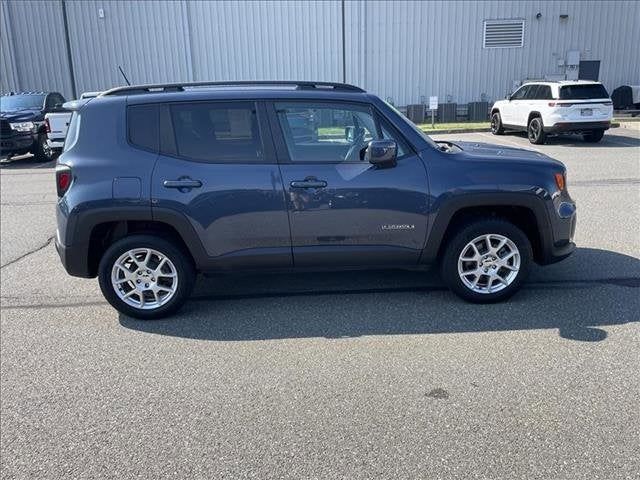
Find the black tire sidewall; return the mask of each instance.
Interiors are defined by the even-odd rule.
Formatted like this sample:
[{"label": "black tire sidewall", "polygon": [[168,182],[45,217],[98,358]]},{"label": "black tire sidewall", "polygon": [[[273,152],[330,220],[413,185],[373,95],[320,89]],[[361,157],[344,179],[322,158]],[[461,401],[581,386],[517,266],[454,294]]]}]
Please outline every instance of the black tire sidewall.
[{"label": "black tire sidewall", "polygon": [[494,135],[498,135],[502,134],[504,130],[503,130],[500,113],[496,112],[492,115],[491,119],[493,124],[493,119],[496,118],[496,122],[497,126],[494,131],[493,126],[492,124],[491,126],[491,130]]},{"label": "black tire sidewall", "polygon": [[[107,249],[100,261],[98,272],[98,279],[103,295],[114,308],[125,315],[143,320],[150,320],[162,318],[176,312],[189,297],[194,286],[196,273],[190,258],[179,248],[164,239],[149,235],[133,235],[117,241]],[[117,295],[111,283],[111,273],[114,263],[124,252],[136,248],[151,248],[164,254],[170,259],[176,268],[178,276],[178,284],[177,291],[169,302],[159,308],[151,310],[143,310],[137,309],[123,302]]]},{"label": "black tire sidewall", "polygon": [[34,154],[36,160],[42,161],[46,161],[51,160],[52,156],[46,154],[47,146],[46,148],[47,137],[46,133],[40,132],[38,135],[36,142],[37,142]]},{"label": "black tire sidewall", "polygon": [[[441,276],[452,291],[465,300],[475,303],[494,303],[508,298],[518,291],[527,277],[533,258],[531,244],[524,232],[508,221],[499,219],[487,219],[476,221],[458,231],[449,241],[445,249],[441,264]],[[517,277],[509,286],[495,293],[485,294],[474,292],[464,285],[458,274],[458,259],[461,251],[472,239],[484,234],[501,234],[514,242],[519,251],[521,264]]]}]

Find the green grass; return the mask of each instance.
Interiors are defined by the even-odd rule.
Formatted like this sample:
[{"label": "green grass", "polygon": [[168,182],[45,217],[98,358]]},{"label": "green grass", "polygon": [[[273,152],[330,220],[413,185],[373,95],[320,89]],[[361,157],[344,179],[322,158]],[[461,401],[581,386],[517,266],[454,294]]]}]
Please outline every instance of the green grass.
[{"label": "green grass", "polygon": [[426,132],[437,130],[475,129],[481,128],[485,128],[489,131],[490,125],[489,121],[484,122],[466,122],[444,123],[436,123],[432,129],[431,123],[424,123],[416,125],[421,129]]}]

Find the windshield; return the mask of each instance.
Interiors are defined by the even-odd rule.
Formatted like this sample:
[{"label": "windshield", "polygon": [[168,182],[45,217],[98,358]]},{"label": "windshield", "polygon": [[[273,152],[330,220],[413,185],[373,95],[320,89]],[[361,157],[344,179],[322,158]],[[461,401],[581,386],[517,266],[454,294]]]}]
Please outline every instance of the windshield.
[{"label": "windshield", "polygon": [[431,146],[434,148],[438,149],[438,146],[430,136],[429,136],[414,123],[410,120],[401,112],[397,108],[391,104],[383,100],[384,103],[395,112],[404,118],[407,122],[407,124]]},{"label": "windshield", "polygon": [[28,109],[43,109],[45,95],[29,95],[9,95],[0,97],[0,111],[6,112],[23,110]]},{"label": "windshield", "polygon": [[608,93],[602,84],[587,84],[585,85],[574,85],[562,86],[560,89],[560,99],[567,100],[594,99],[600,99],[609,98]]}]

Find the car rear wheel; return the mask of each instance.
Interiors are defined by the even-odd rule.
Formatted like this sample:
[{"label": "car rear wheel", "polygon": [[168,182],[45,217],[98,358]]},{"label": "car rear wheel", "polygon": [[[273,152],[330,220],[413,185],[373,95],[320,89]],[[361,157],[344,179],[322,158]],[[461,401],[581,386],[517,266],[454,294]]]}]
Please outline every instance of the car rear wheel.
[{"label": "car rear wheel", "polygon": [[190,259],[181,249],[162,239],[149,235],[134,235],[120,240],[109,247],[102,258],[99,267],[99,283],[104,296],[114,308],[126,315],[141,319],[155,319],[170,315],[179,309],[191,293],[195,280],[195,271]]},{"label": "car rear wheel", "polygon": [[441,265],[441,275],[451,290],[465,300],[476,303],[492,303],[508,298],[520,288],[527,275],[532,259],[531,245],[526,235],[512,223],[498,219],[485,219],[476,221],[456,233],[447,244]]},{"label": "car rear wheel", "polygon": [[600,141],[603,137],[604,135],[604,130],[595,130],[590,132],[583,135],[583,138],[585,142],[592,143],[596,143]]},{"label": "car rear wheel", "polygon": [[529,122],[527,132],[529,141],[533,144],[543,144],[545,140],[545,135],[543,127],[542,119],[539,117],[533,117]]},{"label": "car rear wheel", "polygon": [[501,135],[504,133],[504,129],[501,121],[501,117],[499,112],[496,112],[492,114],[491,119],[491,130],[492,134],[497,135]]}]

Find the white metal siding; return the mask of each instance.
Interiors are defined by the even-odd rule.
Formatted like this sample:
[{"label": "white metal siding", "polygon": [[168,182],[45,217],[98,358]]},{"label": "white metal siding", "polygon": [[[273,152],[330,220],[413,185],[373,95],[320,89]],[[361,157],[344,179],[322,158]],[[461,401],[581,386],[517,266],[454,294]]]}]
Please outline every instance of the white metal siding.
[{"label": "white metal siding", "polygon": [[[446,2],[392,1],[344,2],[346,80],[401,105],[416,103],[431,95],[461,103],[478,100],[483,93],[490,99],[502,98],[516,83],[525,79],[565,73],[558,63],[569,50],[580,50],[582,60],[601,60],[600,78],[609,90],[626,83],[640,83],[640,23],[640,2],[625,1],[561,2],[470,1]],[[342,2],[338,0],[323,2],[270,2],[106,1],[66,2],[78,93],[124,84],[116,66],[120,64],[134,83],[199,80],[302,79],[337,81],[343,80]],[[10,2],[2,2],[2,86],[17,82],[16,89],[62,89],[68,96],[70,88],[60,2]],[[525,20],[523,48],[483,48],[483,26],[486,19],[521,19]],[[104,9],[104,18],[98,18],[98,8]],[[560,14],[570,15],[561,21]]]},{"label": "white metal siding", "polygon": [[[61,5],[59,1],[12,1],[2,3],[3,22],[2,29],[2,71],[3,77],[2,88],[26,91],[58,91],[69,97],[71,93],[71,82],[66,54]],[[12,47],[13,51],[5,52],[4,49]],[[7,71],[7,87],[4,79]],[[4,40],[7,35],[12,37]]]},{"label": "white metal siding", "polygon": [[342,69],[341,5],[339,1],[321,2],[295,2],[287,1],[265,2],[240,2],[221,1],[217,2],[187,2],[191,32],[194,72],[195,80],[299,80],[342,81]]},{"label": "white metal siding", "polygon": [[[183,1],[149,1],[133,2],[111,1],[66,2],[68,15],[72,54],[78,92],[102,90],[125,83],[117,68],[119,64],[132,83],[153,83],[189,80],[188,37],[183,18],[185,11]],[[98,18],[98,8],[104,9],[104,18]]]},{"label": "white metal siding", "polygon": [[[636,47],[640,39],[640,2],[629,1],[557,2],[533,1],[529,2],[495,1],[423,2],[396,1],[392,2],[347,2],[347,81],[361,86],[400,105],[420,102],[422,97],[438,95],[441,102],[450,97],[454,102],[463,103],[480,100],[482,93],[491,99],[501,98],[512,89],[515,82],[565,72],[558,65],[558,59],[564,58],[568,50],[581,50],[581,60],[601,60],[600,79],[610,91],[622,84],[640,82],[640,50]],[[483,49],[483,21],[503,18],[525,19],[524,48]],[[560,14],[569,14],[568,20],[560,20]],[[541,13],[541,19],[536,19],[536,13]]]}]

